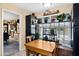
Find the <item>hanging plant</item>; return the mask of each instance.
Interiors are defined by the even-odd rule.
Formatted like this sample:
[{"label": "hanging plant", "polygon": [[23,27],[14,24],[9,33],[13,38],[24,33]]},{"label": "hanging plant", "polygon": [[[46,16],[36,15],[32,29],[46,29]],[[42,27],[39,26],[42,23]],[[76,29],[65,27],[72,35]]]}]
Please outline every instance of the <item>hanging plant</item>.
[{"label": "hanging plant", "polygon": [[57,21],[58,19],[60,23],[62,21],[66,18],[66,14],[63,13],[63,14],[57,16]]}]

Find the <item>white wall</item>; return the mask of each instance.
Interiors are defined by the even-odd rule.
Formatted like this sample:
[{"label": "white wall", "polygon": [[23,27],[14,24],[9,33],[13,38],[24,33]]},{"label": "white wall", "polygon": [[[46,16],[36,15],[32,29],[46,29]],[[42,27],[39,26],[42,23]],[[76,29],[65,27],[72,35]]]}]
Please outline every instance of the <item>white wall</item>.
[{"label": "white wall", "polygon": [[2,29],[2,16],[1,18],[2,14],[2,9],[1,11],[2,8],[6,9],[19,13],[21,15],[21,19],[20,32],[20,36],[21,42],[20,47],[22,51],[25,47],[24,48],[25,38],[25,16],[29,14],[28,11],[26,11],[23,9],[17,7],[9,3],[0,3],[0,55],[2,55],[2,39],[3,41],[2,36],[3,38]]}]

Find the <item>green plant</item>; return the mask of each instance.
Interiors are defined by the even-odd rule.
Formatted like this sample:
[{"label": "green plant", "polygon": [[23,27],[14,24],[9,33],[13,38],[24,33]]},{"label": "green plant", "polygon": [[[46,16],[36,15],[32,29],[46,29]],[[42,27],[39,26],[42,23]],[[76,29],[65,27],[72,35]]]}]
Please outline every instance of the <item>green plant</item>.
[{"label": "green plant", "polygon": [[62,13],[64,14],[61,14],[57,16],[57,20],[59,20],[59,22],[64,20],[66,18],[66,14]]},{"label": "green plant", "polygon": [[36,33],[35,34],[35,39],[39,39],[40,34],[38,32]]}]

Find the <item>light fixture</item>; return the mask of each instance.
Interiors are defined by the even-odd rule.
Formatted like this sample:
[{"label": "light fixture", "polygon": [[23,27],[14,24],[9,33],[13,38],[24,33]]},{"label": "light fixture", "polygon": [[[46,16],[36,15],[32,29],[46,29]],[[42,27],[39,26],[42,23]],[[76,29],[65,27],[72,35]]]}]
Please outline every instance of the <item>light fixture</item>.
[{"label": "light fixture", "polygon": [[46,7],[51,7],[52,3],[43,3],[43,6]]},{"label": "light fixture", "polygon": [[43,7],[46,9],[43,15],[46,16],[46,15],[50,15],[59,13],[59,10],[58,9],[53,11],[54,10],[51,10],[49,9],[55,6],[55,3],[43,3]]}]

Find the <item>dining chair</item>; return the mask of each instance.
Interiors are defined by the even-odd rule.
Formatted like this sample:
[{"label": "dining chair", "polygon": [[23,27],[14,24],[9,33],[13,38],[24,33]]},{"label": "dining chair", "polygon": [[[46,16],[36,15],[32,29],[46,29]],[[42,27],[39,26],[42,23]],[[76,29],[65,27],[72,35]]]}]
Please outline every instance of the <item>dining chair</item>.
[{"label": "dining chair", "polygon": [[56,46],[56,56],[58,56],[59,52],[58,53],[59,49],[58,48],[59,44],[59,40],[57,40],[56,42],[55,40]]},{"label": "dining chair", "polygon": [[26,39],[26,43],[30,42],[34,40],[32,36],[27,36]]},{"label": "dining chair", "polygon": [[[35,40],[32,36],[27,36],[26,39],[26,43],[28,43]],[[38,56],[38,53],[31,51],[29,52],[30,56]]]}]

